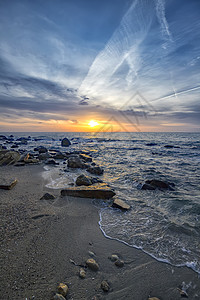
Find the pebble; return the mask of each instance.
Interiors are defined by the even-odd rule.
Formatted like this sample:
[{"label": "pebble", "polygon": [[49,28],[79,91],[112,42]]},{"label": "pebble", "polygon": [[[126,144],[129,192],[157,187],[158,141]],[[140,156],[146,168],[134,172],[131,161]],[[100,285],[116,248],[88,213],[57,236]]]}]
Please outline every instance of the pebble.
[{"label": "pebble", "polygon": [[83,279],[86,277],[86,273],[84,269],[82,267],[79,272],[79,277]]},{"label": "pebble", "polygon": [[95,260],[91,258],[92,259],[88,259],[86,262],[86,264],[88,267],[89,268],[94,271],[98,271],[99,270],[99,266]]},{"label": "pebble", "polygon": [[119,259],[118,258],[115,262],[115,265],[118,267],[123,267],[124,265],[124,261]]},{"label": "pebble", "polygon": [[119,259],[118,255],[113,254],[113,255],[110,256],[112,257],[109,257],[112,262],[114,262],[118,260],[119,260]]},{"label": "pebble", "polygon": [[104,292],[108,292],[110,289],[109,283],[105,280],[104,279],[101,283],[101,288]]},{"label": "pebble", "polygon": [[53,299],[56,300],[65,300],[67,299],[60,294],[56,294]]},{"label": "pebble", "polygon": [[155,297],[152,297],[148,298],[148,300],[161,300],[159,298]]},{"label": "pebble", "polygon": [[57,290],[58,288],[58,293],[65,297],[67,295],[68,291],[69,290],[67,285],[62,283],[59,284]]},{"label": "pebble", "polygon": [[95,253],[91,251],[88,252],[91,257],[94,257],[95,255]]}]

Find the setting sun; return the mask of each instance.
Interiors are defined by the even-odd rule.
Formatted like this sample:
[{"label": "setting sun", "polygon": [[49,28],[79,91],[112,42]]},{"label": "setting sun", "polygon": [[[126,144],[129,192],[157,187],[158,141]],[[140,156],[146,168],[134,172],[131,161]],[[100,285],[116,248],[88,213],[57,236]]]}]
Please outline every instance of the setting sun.
[{"label": "setting sun", "polygon": [[95,121],[91,120],[88,124],[90,127],[94,127],[98,125],[99,125],[99,123]]}]

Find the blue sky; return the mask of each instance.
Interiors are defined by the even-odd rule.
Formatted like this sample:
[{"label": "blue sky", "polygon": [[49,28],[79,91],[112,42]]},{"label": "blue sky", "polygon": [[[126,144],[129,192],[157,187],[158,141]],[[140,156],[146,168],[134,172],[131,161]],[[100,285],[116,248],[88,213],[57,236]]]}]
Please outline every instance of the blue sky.
[{"label": "blue sky", "polygon": [[0,131],[86,131],[88,122],[92,119],[103,125],[111,118],[120,122],[126,130],[157,131],[200,131],[200,115],[200,4],[199,0],[122,0],[109,0],[105,1],[89,0],[24,0],[0,1]]}]

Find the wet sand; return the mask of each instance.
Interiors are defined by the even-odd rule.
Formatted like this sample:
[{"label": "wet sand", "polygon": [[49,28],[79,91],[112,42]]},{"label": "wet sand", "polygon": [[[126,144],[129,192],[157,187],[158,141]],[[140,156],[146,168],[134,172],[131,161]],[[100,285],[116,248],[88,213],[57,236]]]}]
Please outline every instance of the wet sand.
[{"label": "wet sand", "polygon": [[[187,290],[190,299],[200,299],[200,280],[195,272],[185,267],[178,268],[157,261],[141,251],[127,246],[119,242],[105,238],[99,227],[99,209],[92,204],[92,200],[68,197],[60,197],[60,190],[53,190],[45,187],[45,182],[41,175],[43,170],[41,165],[30,165],[24,167],[6,166],[0,168],[0,177],[6,176],[19,179],[17,185],[11,190],[0,190],[0,201],[1,219],[0,223],[1,253],[1,284],[0,299],[4,300],[11,299],[19,300],[32,299],[42,300],[51,299],[55,292],[58,283],[63,282],[67,284],[70,289],[66,299],[91,299],[95,296],[99,299],[122,299],[145,300],[150,296],[157,297],[162,300],[182,299],[177,288],[184,282],[191,285]],[[95,272],[87,269],[85,280],[78,277],[79,267],[71,263],[70,258],[77,264],[84,264],[90,256],[89,251],[95,254],[94,258],[99,265],[99,271]],[[108,257],[115,253],[126,262],[122,268],[117,267]],[[56,196],[55,201],[39,200],[46,191]],[[110,290],[107,294],[101,290],[100,286],[102,280],[107,280],[110,285]]]}]

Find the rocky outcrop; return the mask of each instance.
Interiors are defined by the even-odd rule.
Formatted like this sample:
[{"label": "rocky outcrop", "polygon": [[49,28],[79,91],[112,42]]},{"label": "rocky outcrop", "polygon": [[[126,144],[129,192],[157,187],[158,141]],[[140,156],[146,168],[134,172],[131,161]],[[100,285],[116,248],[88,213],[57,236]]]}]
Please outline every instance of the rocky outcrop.
[{"label": "rocky outcrop", "polygon": [[76,180],[76,185],[79,186],[83,186],[81,185],[87,186],[92,185],[92,181],[89,179],[91,178],[89,178],[83,174],[79,176],[78,176]]},{"label": "rocky outcrop", "polygon": [[122,210],[129,210],[130,209],[130,205],[129,205],[122,200],[118,199],[114,199],[112,206],[118,208]]},{"label": "rocky outcrop", "polygon": [[73,187],[61,190],[61,195],[64,196],[68,196],[85,198],[100,199],[109,199],[115,196],[115,192],[109,188],[109,187],[104,184],[97,184],[99,185],[88,187]]},{"label": "rocky outcrop", "polygon": [[61,142],[61,146],[63,147],[67,147],[71,145],[71,141],[70,143],[69,139],[65,138],[63,138]]}]

